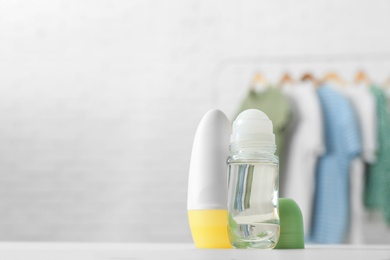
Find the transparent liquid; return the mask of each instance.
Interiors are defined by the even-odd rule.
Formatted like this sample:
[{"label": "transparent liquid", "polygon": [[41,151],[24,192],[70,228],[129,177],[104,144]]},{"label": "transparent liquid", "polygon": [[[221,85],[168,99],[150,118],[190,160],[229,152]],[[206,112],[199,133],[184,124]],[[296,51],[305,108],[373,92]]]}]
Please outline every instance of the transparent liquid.
[{"label": "transparent liquid", "polygon": [[232,245],[236,248],[255,248],[270,249],[276,246],[279,236],[278,196],[278,168],[277,164],[269,163],[254,163],[250,164],[236,163],[230,163],[229,166],[228,208],[229,214],[229,237]]}]

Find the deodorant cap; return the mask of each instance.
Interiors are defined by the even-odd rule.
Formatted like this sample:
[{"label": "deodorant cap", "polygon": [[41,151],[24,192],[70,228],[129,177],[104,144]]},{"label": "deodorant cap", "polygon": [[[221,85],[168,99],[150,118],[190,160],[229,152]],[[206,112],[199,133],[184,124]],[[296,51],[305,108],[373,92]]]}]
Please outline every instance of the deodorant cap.
[{"label": "deodorant cap", "polygon": [[249,149],[254,148],[254,149],[271,148],[269,147],[276,149],[275,142],[275,136],[273,132],[273,126],[272,122],[265,113],[259,110],[255,109],[249,109],[240,113],[237,117],[233,123],[233,127],[232,132],[230,139],[231,146],[231,150]]},{"label": "deodorant cap", "polygon": [[294,200],[287,198],[279,198],[278,202],[279,202],[280,231],[278,243],[274,249],[304,249],[304,239],[303,220],[301,211],[298,205]]}]

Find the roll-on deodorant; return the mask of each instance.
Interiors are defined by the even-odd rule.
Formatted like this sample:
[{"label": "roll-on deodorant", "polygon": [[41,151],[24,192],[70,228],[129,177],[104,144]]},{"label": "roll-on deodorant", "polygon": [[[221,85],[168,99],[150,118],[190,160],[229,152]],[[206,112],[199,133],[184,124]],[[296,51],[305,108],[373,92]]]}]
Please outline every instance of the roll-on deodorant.
[{"label": "roll-on deodorant", "polygon": [[197,248],[231,248],[227,228],[228,221],[227,206],[227,160],[229,156],[229,139],[231,132],[231,123],[223,112],[216,110],[211,110],[204,115],[198,127],[193,143],[188,182],[188,198],[187,205],[189,222],[193,240]]},{"label": "roll-on deodorant", "polygon": [[276,148],[272,122],[262,110],[250,109],[240,113],[233,123],[233,127],[230,142],[230,156],[228,160],[228,213],[229,223],[228,228],[230,241],[234,248],[249,248],[270,249],[274,248],[278,241],[279,235],[278,197],[279,183],[279,162],[278,158],[275,154]]}]

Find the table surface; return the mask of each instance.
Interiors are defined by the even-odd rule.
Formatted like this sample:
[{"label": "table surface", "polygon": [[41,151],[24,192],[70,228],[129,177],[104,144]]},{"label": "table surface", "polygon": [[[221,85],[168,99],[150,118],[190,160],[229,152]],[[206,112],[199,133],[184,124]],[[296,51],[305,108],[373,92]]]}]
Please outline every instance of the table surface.
[{"label": "table surface", "polygon": [[318,260],[327,259],[367,260],[390,260],[390,245],[363,245],[359,246],[317,245],[309,245],[305,249],[295,250],[250,250],[218,249],[197,249],[191,244],[164,244],[142,243],[84,243],[18,242],[0,242],[0,259],[15,260],[24,259],[34,260],[39,259],[62,260],[66,259],[101,260],[127,260],[150,259],[190,259],[199,259],[206,260],[210,259],[227,260],[236,260],[243,259],[248,260],[257,259],[287,259],[291,260],[298,259],[313,259]]}]

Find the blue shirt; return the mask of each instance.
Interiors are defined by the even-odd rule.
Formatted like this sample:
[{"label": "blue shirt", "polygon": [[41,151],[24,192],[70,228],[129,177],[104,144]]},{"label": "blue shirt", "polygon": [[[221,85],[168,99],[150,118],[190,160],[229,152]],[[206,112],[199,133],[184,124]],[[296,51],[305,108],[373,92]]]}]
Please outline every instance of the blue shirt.
[{"label": "blue shirt", "polygon": [[316,187],[313,211],[312,227],[310,241],[317,243],[340,243],[344,242],[348,230],[349,208],[349,176],[351,160],[361,152],[361,142],[360,131],[357,117],[353,108],[348,99],[329,86],[322,86],[318,91],[323,117],[326,153],[318,160],[316,172]]}]

